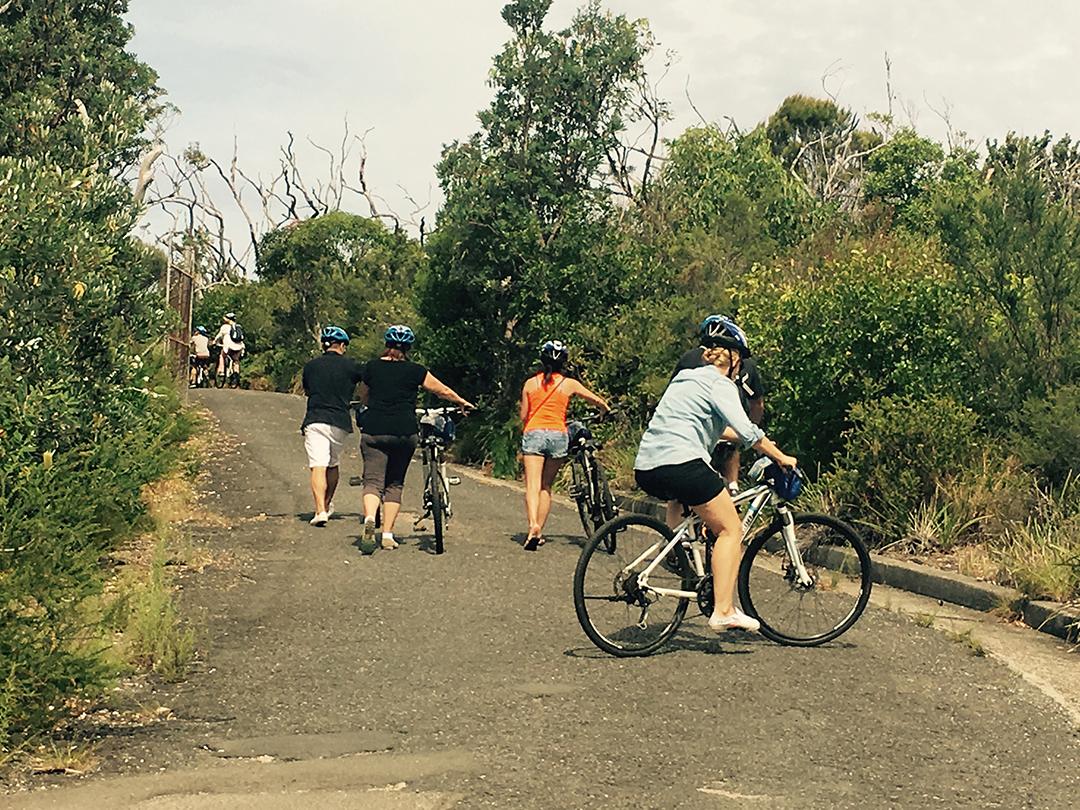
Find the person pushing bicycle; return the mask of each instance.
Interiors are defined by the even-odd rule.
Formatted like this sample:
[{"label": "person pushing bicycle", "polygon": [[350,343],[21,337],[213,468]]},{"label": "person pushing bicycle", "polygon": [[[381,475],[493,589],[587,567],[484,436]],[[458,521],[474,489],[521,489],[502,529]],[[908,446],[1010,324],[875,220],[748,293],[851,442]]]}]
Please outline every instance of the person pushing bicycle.
[{"label": "person pushing bicycle", "polygon": [[734,606],[734,591],[740,554],[741,522],[725,482],[709,464],[713,449],[722,438],[737,438],[743,445],[752,447],[788,469],[797,467],[797,459],[780,450],[747,415],[740,400],[736,383],[742,362],[750,354],[746,335],[731,319],[716,315],[703,336],[702,367],[678,370],[665,391],[642,438],[634,465],[637,485],[648,494],[667,502],[667,524],[673,527],[680,523],[682,504],[690,507],[716,536],[711,559],[714,588],[714,604],[708,627],[717,632],[733,629],[757,631],[761,624]]},{"label": "person pushing bicycle", "polygon": [[244,354],[246,349],[243,336],[243,331],[236,321],[236,313],[230,312],[223,315],[223,322],[215,336],[213,343],[221,346],[222,350],[219,356],[218,363],[217,376],[224,377],[226,358],[232,359],[234,366],[234,372],[238,381],[240,370],[240,359]]},{"label": "person pushing bicycle", "polygon": [[376,548],[376,514],[381,507],[382,521],[380,546],[388,550],[398,547],[392,531],[401,506],[402,493],[408,467],[419,441],[419,428],[415,413],[418,391],[422,388],[460,406],[464,414],[474,405],[438,379],[423,366],[410,360],[409,353],[415,341],[415,333],[407,326],[398,324],[388,328],[384,334],[385,351],[363,365],[359,399],[366,407],[360,447],[364,463],[363,478],[363,496],[364,520],[360,546],[362,554],[372,554]]},{"label": "person pushing bicycle", "polygon": [[520,406],[520,416],[524,425],[521,447],[525,476],[525,490],[528,531],[523,548],[533,552],[544,543],[543,530],[550,511],[553,482],[568,454],[569,441],[566,414],[571,396],[578,396],[598,407],[603,414],[609,411],[607,402],[567,372],[568,349],[560,340],[548,340],[540,348],[541,369],[530,376],[523,385]]}]

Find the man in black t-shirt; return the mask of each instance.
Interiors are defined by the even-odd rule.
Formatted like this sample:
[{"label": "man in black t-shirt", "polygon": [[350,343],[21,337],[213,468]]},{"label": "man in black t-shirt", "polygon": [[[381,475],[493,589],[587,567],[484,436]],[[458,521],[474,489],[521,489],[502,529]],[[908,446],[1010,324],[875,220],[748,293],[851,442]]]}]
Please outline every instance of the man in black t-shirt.
[{"label": "man in black t-shirt", "polygon": [[321,339],[323,354],[304,365],[302,376],[303,387],[307,398],[307,408],[301,429],[303,435],[311,473],[311,487],[315,503],[315,513],[310,522],[315,526],[325,526],[334,510],[332,501],[339,479],[339,457],[348,435],[352,430],[350,405],[357,383],[361,380],[363,367],[353,359],[343,356],[350,337],[342,328],[330,326],[322,330]]},{"label": "man in black t-shirt", "polygon": [[[741,360],[739,372],[735,380],[744,409],[752,422],[760,426],[763,416],[763,403],[764,389],[754,357],[748,357]],[[737,484],[740,462],[740,450],[737,442],[721,441],[713,451],[711,465],[724,476],[733,494],[739,490]],[[696,368],[706,365],[703,356],[704,349],[713,343],[710,333],[713,326],[720,324],[727,320],[724,316],[712,315],[705,319],[700,329],[700,345],[683,353],[671,376],[672,380],[681,370]]]}]

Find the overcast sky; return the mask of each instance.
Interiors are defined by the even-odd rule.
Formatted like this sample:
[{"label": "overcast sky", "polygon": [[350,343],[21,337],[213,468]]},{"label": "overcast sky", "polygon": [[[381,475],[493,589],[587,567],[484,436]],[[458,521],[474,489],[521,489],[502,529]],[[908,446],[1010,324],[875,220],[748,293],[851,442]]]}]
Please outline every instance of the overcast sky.
[{"label": "overcast sky", "polygon": [[[337,149],[347,116],[350,132],[366,134],[368,182],[393,211],[410,213],[401,186],[418,202],[432,201],[426,213],[430,224],[441,199],[434,171],[442,146],[479,130],[476,115],[493,97],[487,82],[491,61],[512,34],[499,15],[506,0],[131,0],[127,19],[137,30],[129,48],[159,73],[161,85],[182,113],[165,137],[172,154],[198,140],[206,153],[228,162],[236,139],[241,164],[249,174],[273,174],[288,133]],[[1080,110],[1076,98],[1080,3],[1076,0],[903,0],[610,0],[603,7],[617,14],[648,19],[658,45],[648,68],[654,80],[660,78],[667,51],[678,56],[658,88],[676,115],[665,134],[672,137],[701,120],[723,123],[729,117],[745,130],[767,118],[790,93],[826,97],[826,91],[858,114],[887,110],[885,54],[889,53],[895,115],[927,137],[945,144],[947,128],[938,113],[947,111],[954,131],[964,131],[979,144],[1014,131],[1026,134],[1080,135]],[[545,28],[564,29],[582,1],[554,0]],[[316,179],[325,162],[313,151],[304,157],[305,176]],[[358,200],[351,210],[367,213]]]}]

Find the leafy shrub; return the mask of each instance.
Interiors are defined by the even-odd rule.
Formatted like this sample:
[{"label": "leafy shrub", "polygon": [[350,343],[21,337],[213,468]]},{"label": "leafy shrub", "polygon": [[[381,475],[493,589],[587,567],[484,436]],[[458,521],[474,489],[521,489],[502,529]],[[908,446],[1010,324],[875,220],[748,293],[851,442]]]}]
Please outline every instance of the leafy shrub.
[{"label": "leafy shrub", "polygon": [[933,498],[941,481],[960,472],[978,457],[980,450],[977,440],[977,416],[950,399],[919,399],[899,397],[886,397],[876,402],[856,404],[849,416],[854,426],[844,437],[844,452],[838,457],[836,469],[825,476],[824,482],[840,507],[853,517],[874,519],[883,535],[894,538],[903,532],[909,514],[922,502]]},{"label": "leafy shrub", "polygon": [[888,245],[871,250],[861,246],[838,258],[804,270],[783,267],[759,268],[748,276],[738,292],[739,320],[747,332],[770,388],[765,404],[770,416],[768,432],[785,449],[829,468],[844,442],[843,433],[851,427],[852,407],[890,397],[930,398],[948,395],[966,403],[970,348],[964,341],[963,300],[952,284],[946,267],[930,252],[921,251],[917,242],[910,247]]},{"label": "leafy shrub", "polygon": [[1045,397],[1030,398],[1024,403],[1014,441],[1018,454],[1025,463],[1040,470],[1053,486],[1062,486],[1069,477],[1080,470],[1080,386],[1070,385],[1058,389]]}]

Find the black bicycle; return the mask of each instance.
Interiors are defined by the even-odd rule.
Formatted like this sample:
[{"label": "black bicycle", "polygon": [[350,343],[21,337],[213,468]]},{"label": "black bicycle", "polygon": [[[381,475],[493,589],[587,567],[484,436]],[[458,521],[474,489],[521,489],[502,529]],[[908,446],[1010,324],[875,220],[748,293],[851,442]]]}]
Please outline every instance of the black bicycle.
[{"label": "black bicycle", "polygon": [[579,516],[587,539],[606,522],[618,516],[618,510],[611,492],[603,465],[596,455],[599,445],[588,425],[599,418],[599,414],[590,414],[568,423],[569,445],[569,458],[572,480],[569,494],[576,501]]},{"label": "black bicycle", "polygon": [[456,407],[417,408],[420,426],[420,443],[424,473],[423,505],[424,513],[415,520],[417,525],[430,515],[434,526],[435,554],[444,553],[444,534],[446,525],[452,514],[449,486],[460,482],[456,477],[446,475],[445,449],[455,440],[456,428],[449,414],[462,412]]},{"label": "black bicycle", "polygon": [[224,356],[223,373],[217,374],[215,378],[215,386],[220,389],[226,386],[233,388],[239,388],[241,383],[239,368],[239,352],[226,352],[222,350]]}]

